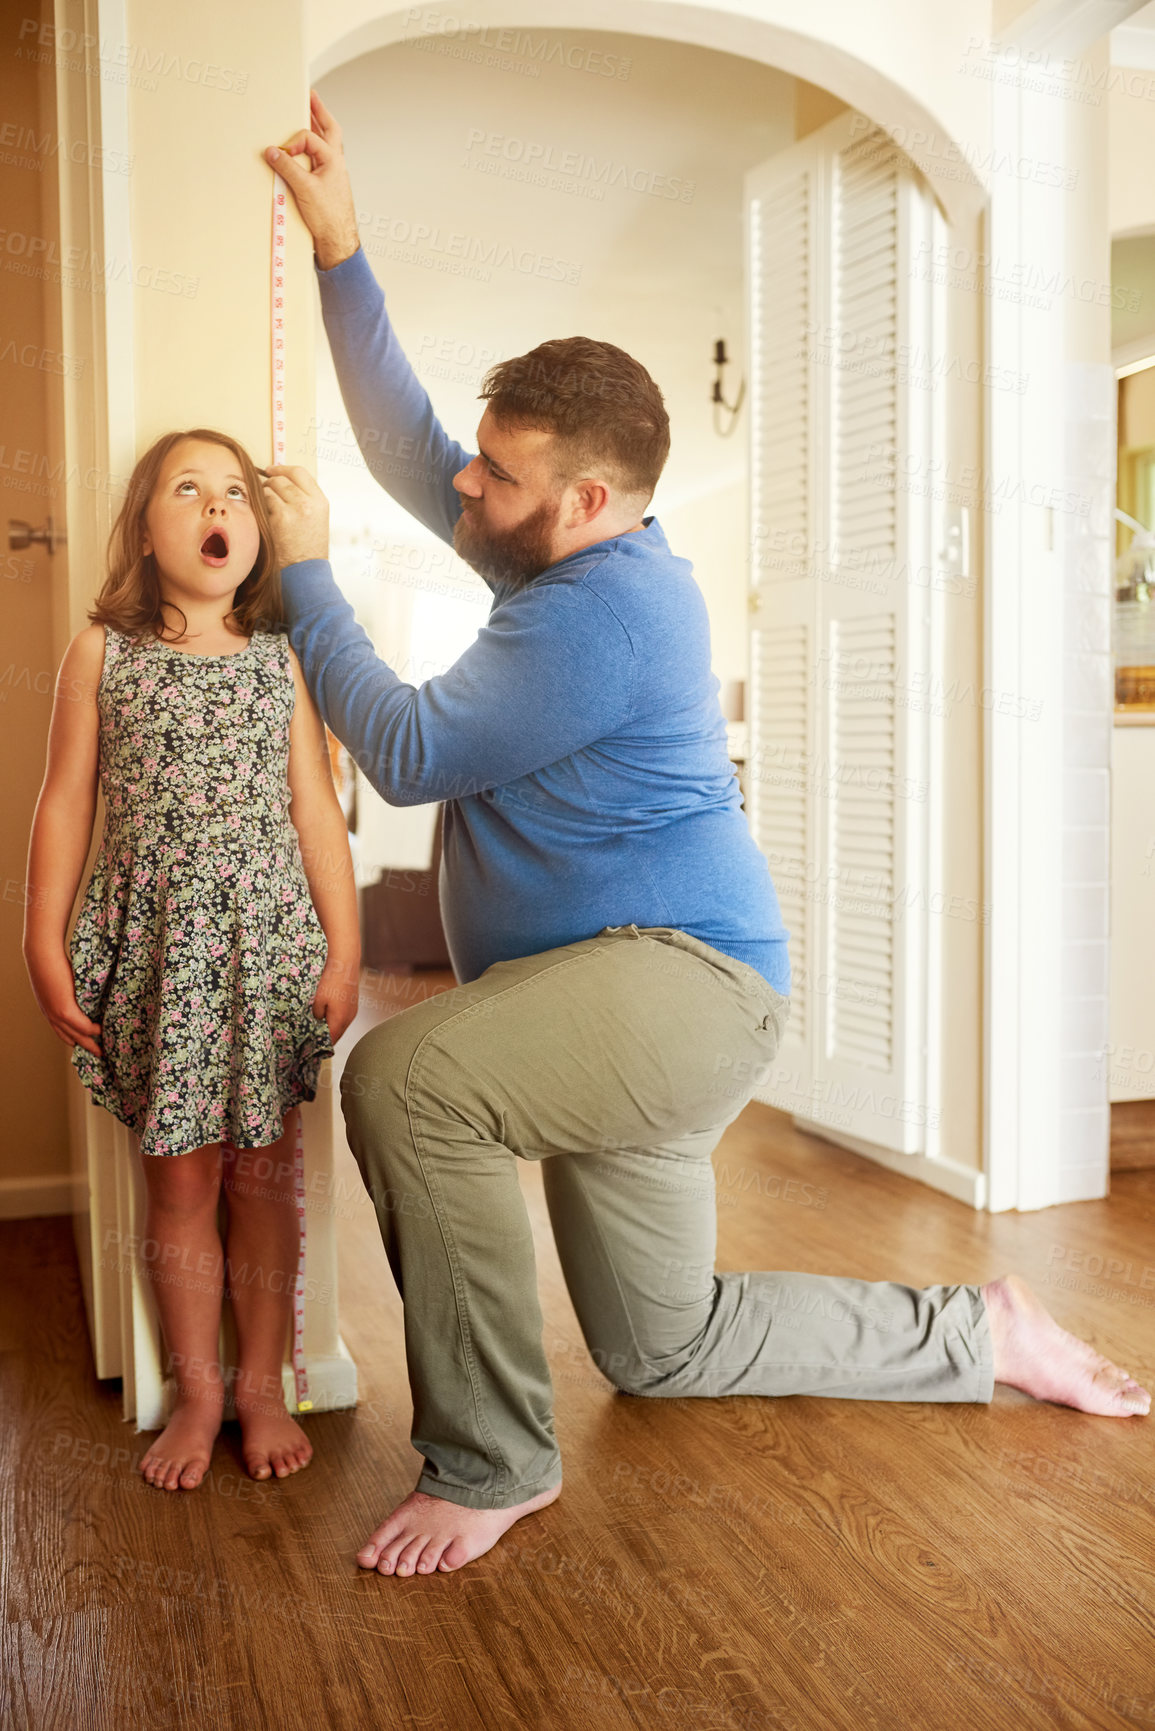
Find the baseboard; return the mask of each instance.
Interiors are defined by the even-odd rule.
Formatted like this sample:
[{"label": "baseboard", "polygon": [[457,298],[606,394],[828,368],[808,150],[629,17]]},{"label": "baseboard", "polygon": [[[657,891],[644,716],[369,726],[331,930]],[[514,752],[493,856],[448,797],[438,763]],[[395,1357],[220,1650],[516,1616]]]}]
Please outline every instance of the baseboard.
[{"label": "baseboard", "polygon": [[80,1200],[71,1174],[61,1174],[0,1179],[0,1219],[14,1220],[53,1216],[69,1215],[79,1210]]},{"label": "baseboard", "polygon": [[1131,1101],[1113,1101],[1110,1110],[1110,1168],[1112,1172],[1149,1168],[1155,1166],[1155,1100],[1148,1098]]},{"label": "baseboard", "polygon": [[947,1160],[930,1158],[922,1154],[902,1154],[833,1129],[827,1124],[795,1116],[791,1120],[800,1130],[859,1154],[889,1169],[944,1193],[976,1210],[986,1208],[987,1191],[985,1174]]}]

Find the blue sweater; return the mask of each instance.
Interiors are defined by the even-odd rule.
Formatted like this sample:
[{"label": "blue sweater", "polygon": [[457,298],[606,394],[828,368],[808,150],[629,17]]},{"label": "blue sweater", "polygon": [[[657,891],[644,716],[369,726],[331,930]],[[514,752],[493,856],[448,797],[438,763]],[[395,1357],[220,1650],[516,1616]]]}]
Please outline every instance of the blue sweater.
[{"label": "blue sweater", "polygon": [[[452,964],[463,984],[492,964],[594,936],[606,925],[673,926],[752,966],[784,995],[790,990],[786,936],[767,863],[748,830],[712,672],[707,611],[689,562],[672,554],[655,517],[642,529],[599,542],[554,564],[520,591],[495,582],[489,618],[471,647],[446,671],[414,688],[383,663],[337,587],[327,560],[306,560],[284,567],[281,583],[290,638],[320,712],[382,798],[394,806],[445,801],[439,899]],[[347,410],[369,469],[396,501],[450,544],[461,504],[451,482],[473,455],[447,437],[392,331],[381,290],[362,250],[319,276],[324,320]]]}]

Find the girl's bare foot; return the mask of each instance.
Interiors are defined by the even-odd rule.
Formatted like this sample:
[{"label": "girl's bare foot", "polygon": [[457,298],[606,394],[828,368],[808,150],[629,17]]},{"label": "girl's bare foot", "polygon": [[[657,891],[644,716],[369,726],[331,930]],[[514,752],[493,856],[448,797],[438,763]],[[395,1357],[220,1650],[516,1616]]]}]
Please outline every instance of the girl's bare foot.
[{"label": "girl's bare foot", "polygon": [[150,1485],[168,1490],[191,1490],[198,1486],[210,1464],[213,1444],[221,1423],[221,1400],[194,1399],[178,1403],[164,1429],[142,1458],[140,1468],[143,1477]]},{"label": "girl's bare foot", "polygon": [[512,1508],[480,1509],[464,1507],[419,1491],[413,1492],[387,1517],[357,1554],[359,1566],[385,1574],[405,1575],[435,1571],[450,1572],[486,1553],[516,1521],[558,1499],[561,1483]]},{"label": "girl's bare foot", "polygon": [[312,1458],[313,1448],[306,1435],[284,1406],[265,1400],[248,1403],[237,1397],[236,1408],[242,1436],[242,1452],[246,1469],[254,1479],[263,1480],[273,1476],[280,1478],[291,1475],[307,1465]]},{"label": "girl's bare foot", "polygon": [[1054,1320],[1024,1281],[1012,1274],[981,1287],[991,1327],[995,1380],[1020,1389],[1038,1399],[1067,1405],[1086,1412],[1109,1416],[1135,1416],[1149,1413],[1151,1395],[1125,1371],[1094,1351],[1090,1345],[1067,1332]]}]

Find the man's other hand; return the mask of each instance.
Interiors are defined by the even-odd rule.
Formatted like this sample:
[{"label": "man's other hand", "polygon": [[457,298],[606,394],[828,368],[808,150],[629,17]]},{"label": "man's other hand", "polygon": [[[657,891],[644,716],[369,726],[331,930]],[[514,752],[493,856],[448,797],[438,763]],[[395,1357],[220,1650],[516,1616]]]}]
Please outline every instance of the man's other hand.
[{"label": "man's other hand", "polygon": [[[312,237],[318,266],[326,271],[352,255],[360,246],[355,207],[343,150],[341,128],[314,90],[310,92],[311,130],[300,130],[280,149],[270,145],[264,152],[265,161],[283,178]],[[296,159],[305,154],[308,163]]]},{"label": "man's other hand", "polygon": [[262,472],[265,501],[272,524],[277,558],[281,567],[308,559],[327,559],[329,552],[329,508],[327,499],[315,479],[305,468],[295,465],[275,465]]}]

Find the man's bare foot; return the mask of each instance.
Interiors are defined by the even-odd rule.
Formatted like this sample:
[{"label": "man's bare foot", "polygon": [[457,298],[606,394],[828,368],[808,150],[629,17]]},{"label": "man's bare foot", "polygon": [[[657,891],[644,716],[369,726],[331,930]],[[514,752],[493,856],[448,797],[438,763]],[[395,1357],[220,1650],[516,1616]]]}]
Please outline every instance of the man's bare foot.
[{"label": "man's bare foot", "polygon": [[357,1554],[359,1566],[385,1574],[405,1575],[435,1571],[450,1572],[486,1553],[516,1521],[558,1499],[561,1483],[529,1500],[507,1508],[479,1509],[464,1507],[415,1490],[387,1517]]},{"label": "man's bare foot", "polygon": [[1062,1329],[1023,1280],[1012,1274],[981,1287],[991,1327],[995,1380],[1023,1390],[1038,1399],[1067,1405],[1089,1413],[1111,1416],[1146,1415],[1150,1409],[1150,1394],[1126,1372],[1094,1351],[1090,1345]]},{"label": "man's bare foot", "polygon": [[192,1400],[177,1405],[164,1429],[142,1458],[140,1468],[143,1477],[150,1485],[168,1490],[191,1490],[198,1486],[210,1464],[213,1444],[221,1423],[221,1402],[209,1400]]},{"label": "man's bare foot", "polygon": [[254,1479],[263,1480],[273,1476],[282,1478],[298,1471],[309,1463],[314,1451],[306,1435],[284,1406],[265,1400],[249,1404],[237,1397],[235,1405],[242,1436],[242,1453],[247,1471]]}]

